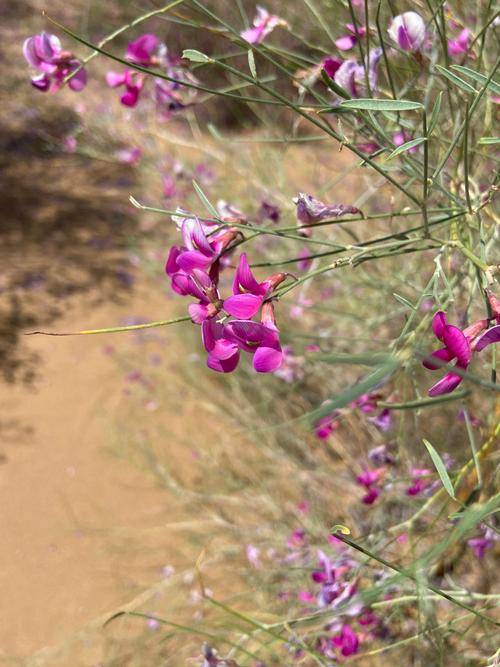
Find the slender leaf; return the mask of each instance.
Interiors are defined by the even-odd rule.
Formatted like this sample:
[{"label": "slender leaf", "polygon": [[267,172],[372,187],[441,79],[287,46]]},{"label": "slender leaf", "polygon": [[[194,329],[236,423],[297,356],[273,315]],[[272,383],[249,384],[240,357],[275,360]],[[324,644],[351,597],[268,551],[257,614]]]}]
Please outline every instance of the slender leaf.
[{"label": "slender leaf", "polygon": [[208,63],[213,61],[210,57],[203,53],[194,49],[185,49],[182,54],[182,58],[190,60],[191,62],[202,63]]},{"label": "slender leaf", "polygon": [[450,497],[455,498],[455,494],[453,486],[445,466],[441,458],[438,453],[429,441],[423,438],[423,442],[427,449],[432,460],[434,464],[445,489],[450,496]]},{"label": "slender leaf", "polygon": [[334,92],[341,97],[346,99],[350,99],[350,95],[330,77],[329,77],[327,73],[322,69],[321,74],[323,80],[328,87]]},{"label": "slender leaf", "polygon": [[386,157],[386,160],[390,160],[402,153],[406,151],[427,141],[426,137],[420,137],[406,142],[395,149]]},{"label": "slender leaf", "polygon": [[479,139],[477,143],[480,145],[493,145],[499,143],[500,143],[500,137],[481,137],[483,138]]},{"label": "slender leaf", "polygon": [[192,183],[195,190],[197,194],[201,201],[214,218],[219,219],[219,214],[218,212],[208,199],[201,188],[194,179]]},{"label": "slender leaf", "polygon": [[477,94],[478,91],[471,85],[456,75],[445,68],[439,65],[435,65],[435,67],[441,75],[442,75],[459,88],[463,90],[468,93]]},{"label": "slender leaf", "polygon": [[[458,71],[462,74],[471,78],[477,82],[483,85],[487,83],[488,81],[488,77],[467,67],[459,65],[452,65],[451,69]],[[491,89],[495,94],[500,95],[500,83],[492,80],[488,83],[487,88]]]},{"label": "slender leaf", "polygon": [[393,293],[393,295],[398,302],[414,311],[416,310],[415,306],[408,300],[404,297],[396,293]]},{"label": "slender leaf", "polygon": [[341,107],[353,109],[376,111],[395,111],[418,110],[423,109],[423,105],[421,103],[408,100],[388,100],[365,98],[345,100],[341,103]]},{"label": "slender leaf", "polygon": [[252,75],[254,79],[257,79],[257,74],[255,62],[254,54],[252,49],[248,49],[248,58],[249,68]]},{"label": "slender leaf", "polygon": [[427,136],[431,135],[437,124],[441,107],[442,98],[443,94],[442,90],[437,97],[431,114]]}]

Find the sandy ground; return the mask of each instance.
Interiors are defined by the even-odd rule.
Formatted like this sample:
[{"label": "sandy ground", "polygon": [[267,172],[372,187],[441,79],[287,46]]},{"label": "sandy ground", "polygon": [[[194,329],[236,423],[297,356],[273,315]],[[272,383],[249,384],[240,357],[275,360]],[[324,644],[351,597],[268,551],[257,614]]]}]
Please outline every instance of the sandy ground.
[{"label": "sandy ground", "polygon": [[[104,355],[101,349],[110,336],[60,337],[33,336],[27,339],[26,348],[40,354],[39,377],[33,385],[0,385],[0,408],[6,427],[2,432],[0,479],[0,524],[2,528],[2,545],[0,549],[0,658],[26,657],[44,647],[55,645],[96,617],[116,609],[158,578],[158,568],[163,564],[161,548],[153,557],[147,546],[135,545],[133,558],[128,560],[133,571],[128,573],[123,561],[123,544],[117,540],[117,534],[156,525],[176,515],[176,507],[152,478],[110,453],[108,445],[116,436],[114,430],[119,413],[122,377],[115,363]],[[103,306],[93,310],[75,308],[70,317],[57,321],[57,330],[72,329],[77,322],[87,328],[119,322],[139,304],[144,314],[144,296],[139,288],[123,305]],[[165,301],[158,298],[157,303],[149,301],[147,309],[153,320],[165,316]],[[128,334],[121,334],[119,345],[123,349],[131,344]],[[170,419],[182,420],[184,416],[177,411]]]}]

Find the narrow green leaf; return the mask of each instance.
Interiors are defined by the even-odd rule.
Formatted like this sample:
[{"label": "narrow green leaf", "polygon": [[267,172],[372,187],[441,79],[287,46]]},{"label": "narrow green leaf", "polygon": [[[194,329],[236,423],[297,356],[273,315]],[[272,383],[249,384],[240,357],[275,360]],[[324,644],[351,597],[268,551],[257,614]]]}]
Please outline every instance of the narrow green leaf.
[{"label": "narrow green leaf", "polygon": [[350,95],[330,77],[329,77],[327,73],[322,69],[321,74],[323,80],[328,87],[334,92],[341,97],[345,99],[350,99]]},{"label": "narrow green leaf", "polygon": [[477,94],[477,90],[471,85],[456,75],[445,68],[439,65],[435,65],[435,67],[441,75],[442,75],[455,85],[461,89],[468,93]]},{"label": "narrow green leaf", "polygon": [[219,214],[218,212],[208,199],[201,188],[194,179],[192,183],[195,190],[198,196],[205,207],[211,214],[214,218],[219,219]]},{"label": "narrow green leaf", "polygon": [[437,124],[441,107],[442,98],[443,94],[442,90],[438,95],[434,104],[434,105],[429,122],[428,132],[428,136],[431,135]]},{"label": "narrow green leaf", "polygon": [[308,355],[311,359],[333,363],[372,366],[378,366],[394,359],[389,353],[371,352],[369,353],[360,354],[340,353],[311,353]]},{"label": "narrow green leaf", "polygon": [[[452,65],[451,69],[458,71],[462,74],[471,78],[477,82],[483,85],[487,83],[488,77],[467,67],[459,65]],[[488,84],[487,88],[491,89],[495,94],[500,95],[500,84],[492,79]]]},{"label": "narrow green leaf", "polygon": [[414,311],[416,310],[415,306],[408,300],[404,297],[396,293],[393,293],[393,295],[397,301],[398,301],[403,305],[409,308]]},{"label": "narrow green leaf", "polygon": [[341,103],[341,107],[352,109],[368,110],[375,111],[395,111],[416,110],[423,109],[423,105],[421,103],[408,100],[388,100],[364,98],[345,100]]},{"label": "narrow green leaf", "polygon": [[421,137],[408,141],[394,149],[386,158],[387,161],[392,159],[398,155],[406,151],[427,141],[426,137]]},{"label": "narrow green leaf", "polygon": [[182,54],[182,58],[188,59],[192,62],[203,63],[209,63],[214,61],[205,54],[201,52],[194,49],[185,49]]},{"label": "narrow green leaf", "polygon": [[481,137],[483,138],[479,139],[477,143],[480,145],[493,145],[499,143],[500,143],[500,137]]},{"label": "narrow green leaf", "polygon": [[254,79],[257,79],[257,74],[255,62],[254,54],[252,49],[248,49],[248,58],[249,68],[252,75]]},{"label": "narrow green leaf", "polygon": [[441,458],[438,453],[429,441],[423,438],[423,442],[434,464],[445,489],[450,496],[450,497],[455,498],[454,488],[447,471],[445,466]]}]

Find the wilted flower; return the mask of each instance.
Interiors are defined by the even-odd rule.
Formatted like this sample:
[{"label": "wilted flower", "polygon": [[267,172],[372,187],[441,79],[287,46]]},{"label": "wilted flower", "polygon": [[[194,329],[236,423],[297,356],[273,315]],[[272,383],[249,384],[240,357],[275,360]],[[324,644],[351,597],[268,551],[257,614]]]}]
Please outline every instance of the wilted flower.
[{"label": "wilted flower", "polygon": [[392,21],[388,30],[389,35],[398,46],[403,50],[411,52],[416,52],[420,51],[424,43],[426,35],[425,22],[419,14],[413,11],[409,11],[395,17]]},{"label": "wilted flower", "polygon": [[448,53],[451,57],[455,58],[460,56],[466,53],[469,47],[470,40],[471,36],[471,32],[468,28],[464,28],[455,39],[448,40]]},{"label": "wilted flower", "polygon": [[354,47],[358,40],[366,35],[366,28],[363,26],[354,26],[354,24],[348,23],[346,27],[348,34],[342,36],[334,42],[339,50],[344,51],[350,50]]},{"label": "wilted flower", "polygon": [[251,44],[260,44],[268,34],[270,34],[275,27],[280,26],[288,27],[287,22],[277,16],[270,14],[266,9],[261,6],[257,5],[256,10],[256,15],[253,22],[253,27],[241,32],[240,34],[243,39]]},{"label": "wilted flower", "polygon": [[347,214],[354,214],[361,213],[360,209],[353,206],[338,204],[328,205],[314,198],[311,194],[300,193],[292,200],[297,208],[296,212],[298,221],[304,225],[309,226],[298,230],[305,236],[310,236],[311,232],[310,226],[325,220],[340,217]]},{"label": "wilted flower", "polygon": [[81,91],[87,83],[87,75],[79,60],[70,52],[62,50],[60,41],[58,37],[49,33],[43,32],[25,40],[23,47],[23,54],[30,66],[37,70],[39,74],[31,78],[32,86],[43,92],[56,92],[62,86],[64,79],[72,73],[77,72],[68,81],[69,88],[74,91]]}]

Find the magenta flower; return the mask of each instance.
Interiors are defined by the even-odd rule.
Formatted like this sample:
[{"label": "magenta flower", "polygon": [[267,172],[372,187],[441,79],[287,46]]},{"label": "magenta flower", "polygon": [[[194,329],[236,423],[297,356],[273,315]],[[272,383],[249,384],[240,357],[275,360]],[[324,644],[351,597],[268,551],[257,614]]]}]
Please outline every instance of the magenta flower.
[{"label": "magenta flower", "polygon": [[144,75],[135,71],[127,69],[124,73],[118,73],[110,71],[106,74],[106,82],[111,88],[124,87],[125,91],[120,98],[120,101],[124,106],[133,107],[138,103],[140,94],[144,84]]},{"label": "magenta flower", "polygon": [[348,33],[348,34],[342,36],[334,42],[339,50],[343,51],[347,51],[353,48],[359,39],[366,35],[366,28],[363,26],[357,26],[357,30],[353,24],[349,23],[345,25]]},{"label": "magenta flower", "polygon": [[311,195],[303,193],[299,193],[293,200],[297,208],[296,212],[298,221],[304,225],[308,226],[299,230],[305,236],[310,236],[312,232],[309,227],[324,220],[340,217],[349,214],[357,214],[362,212],[354,206],[338,204],[328,205],[316,199]]},{"label": "magenta flower", "polygon": [[279,332],[276,327],[269,324],[254,322],[250,320],[233,320],[224,326],[224,334],[225,338],[235,345],[238,349],[243,350],[253,355],[253,367],[256,372],[263,373],[275,372],[281,366],[282,360],[282,351],[279,339]]},{"label": "magenta flower", "polygon": [[237,344],[225,337],[225,326],[214,319],[205,319],[202,324],[202,338],[205,349],[208,353],[207,366],[213,370],[224,373],[232,372],[237,367],[240,357],[239,349]]},{"label": "magenta flower", "polygon": [[431,475],[431,470],[425,469],[412,468],[410,472],[411,477],[412,481],[411,485],[406,489],[406,494],[410,496],[418,495],[429,488],[433,485],[433,480],[428,477]]},{"label": "magenta flower", "polygon": [[[435,351],[423,361],[423,365],[430,370],[435,370],[439,368],[445,363],[450,362],[456,359],[456,366],[465,372],[471,360],[473,347],[479,351],[488,345],[497,341],[494,327],[481,337],[477,338],[480,333],[487,327],[488,320],[480,320],[463,331],[452,325],[447,324],[445,312],[440,311],[435,314],[432,322],[432,326],[435,336],[444,343],[444,347]],[[428,394],[433,397],[451,392],[458,387],[462,380],[462,376],[450,371],[438,382],[429,389]],[[437,364],[432,360],[438,360],[442,364]]]},{"label": "magenta flower", "polygon": [[195,269],[200,269],[203,271],[208,271],[212,265],[218,262],[222,252],[228,248],[228,247],[238,234],[237,230],[232,229],[222,230],[212,234],[208,238],[198,219],[194,218],[186,218],[182,226],[182,234],[184,243],[184,247],[179,253],[176,258],[177,267],[181,270],[189,274]]},{"label": "magenta flower", "polygon": [[316,437],[322,440],[326,440],[339,426],[339,422],[338,420],[339,414],[336,410],[330,414],[323,417],[315,424],[314,428]]},{"label": "magenta flower", "polygon": [[358,636],[349,625],[345,624],[342,626],[339,634],[332,637],[332,643],[336,648],[340,649],[341,654],[346,657],[357,653],[359,646],[359,640]]},{"label": "magenta flower", "polygon": [[128,44],[125,55],[125,58],[132,63],[147,67],[157,64],[158,60],[154,55],[160,45],[160,40],[155,34],[144,34]]},{"label": "magenta flower", "polygon": [[233,283],[233,295],[224,301],[224,310],[231,315],[240,319],[246,319],[254,316],[278,285],[285,280],[288,274],[284,273],[279,273],[272,276],[261,283],[257,282],[248,264],[246,254],[242,252]]},{"label": "magenta flower", "polygon": [[275,27],[280,26],[288,27],[287,22],[277,16],[270,14],[266,9],[261,6],[257,5],[256,10],[256,15],[253,22],[253,27],[243,31],[240,34],[244,40],[251,44],[259,44],[264,40],[266,36],[270,34]]},{"label": "magenta flower", "polygon": [[326,73],[330,78],[334,78],[336,73],[341,66],[343,61],[333,57],[329,56],[324,59],[322,63],[322,67]]},{"label": "magenta flower", "polygon": [[[367,95],[366,84],[365,70],[362,64],[353,59],[350,59],[343,62],[334,75],[334,81],[352,97],[357,98]],[[372,94],[377,92],[378,88],[378,65],[383,51],[379,48],[375,48],[370,53],[367,68],[369,82]]]},{"label": "magenta flower", "polygon": [[366,468],[356,479],[357,483],[364,487],[367,493],[362,498],[362,502],[367,505],[373,504],[380,494],[381,490],[378,483],[385,471],[384,466],[379,468],[370,470]]},{"label": "magenta flower", "polygon": [[78,92],[84,88],[87,82],[87,77],[85,69],[81,68],[81,62],[70,52],[62,51],[60,40],[54,35],[43,32],[25,40],[23,47],[23,54],[29,65],[40,73],[32,78],[31,82],[34,87],[43,92],[55,92],[60,89],[65,78],[73,72],[78,71],[68,82],[69,89]]},{"label": "magenta flower", "polygon": [[452,39],[448,40],[448,53],[452,58],[457,58],[466,53],[469,47],[470,40],[471,36],[471,32],[468,28],[464,28],[459,34],[456,39]]},{"label": "magenta flower", "polygon": [[410,52],[419,52],[424,44],[426,35],[425,22],[419,14],[413,11],[409,11],[395,17],[392,21],[388,29],[388,33],[393,40],[402,50]]}]

